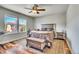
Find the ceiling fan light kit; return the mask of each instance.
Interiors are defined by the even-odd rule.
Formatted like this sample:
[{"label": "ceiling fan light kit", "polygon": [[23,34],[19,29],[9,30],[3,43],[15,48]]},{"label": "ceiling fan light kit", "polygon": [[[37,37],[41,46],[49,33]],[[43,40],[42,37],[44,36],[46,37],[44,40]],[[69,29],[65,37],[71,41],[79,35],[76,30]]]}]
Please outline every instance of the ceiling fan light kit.
[{"label": "ceiling fan light kit", "polygon": [[35,14],[37,11],[36,10],[32,10],[33,13]]}]

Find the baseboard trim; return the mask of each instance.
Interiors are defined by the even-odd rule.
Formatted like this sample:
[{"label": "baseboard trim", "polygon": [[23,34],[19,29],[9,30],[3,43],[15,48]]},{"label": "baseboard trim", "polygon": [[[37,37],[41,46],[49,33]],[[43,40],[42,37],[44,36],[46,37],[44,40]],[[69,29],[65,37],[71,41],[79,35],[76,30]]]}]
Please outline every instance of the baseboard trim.
[{"label": "baseboard trim", "polygon": [[69,43],[68,38],[65,39],[65,40],[71,53],[72,55],[73,51]]}]

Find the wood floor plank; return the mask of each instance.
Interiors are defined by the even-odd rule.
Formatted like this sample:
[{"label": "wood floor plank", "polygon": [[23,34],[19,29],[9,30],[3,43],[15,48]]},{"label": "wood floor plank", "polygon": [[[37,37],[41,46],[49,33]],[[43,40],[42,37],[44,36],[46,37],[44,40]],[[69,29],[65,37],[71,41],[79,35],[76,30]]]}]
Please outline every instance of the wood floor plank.
[{"label": "wood floor plank", "polygon": [[58,39],[54,39],[52,43],[52,47],[50,48],[46,48],[44,49],[44,53],[49,54],[70,54],[69,49],[66,42],[63,40]]}]

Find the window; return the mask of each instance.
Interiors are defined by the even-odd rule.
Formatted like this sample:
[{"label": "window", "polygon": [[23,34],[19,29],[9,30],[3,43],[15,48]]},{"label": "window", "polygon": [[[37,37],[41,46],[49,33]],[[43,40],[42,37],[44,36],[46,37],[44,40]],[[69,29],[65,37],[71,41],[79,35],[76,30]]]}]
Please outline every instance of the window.
[{"label": "window", "polygon": [[17,30],[17,18],[15,17],[9,16],[5,16],[5,26],[6,32],[16,32]]},{"label": "window", "polygon": [[27,30],[26,31],[27,28],[26,23],[26,19],[22,18],[18,18],[11,16],[5,16],[5,28],[6,32],[19,32],[17,31],[22,32],[26,32]]},{"label": "window", "polygon": [[22,18],[19,18],[19,32],[26,32],[26,19]]}]

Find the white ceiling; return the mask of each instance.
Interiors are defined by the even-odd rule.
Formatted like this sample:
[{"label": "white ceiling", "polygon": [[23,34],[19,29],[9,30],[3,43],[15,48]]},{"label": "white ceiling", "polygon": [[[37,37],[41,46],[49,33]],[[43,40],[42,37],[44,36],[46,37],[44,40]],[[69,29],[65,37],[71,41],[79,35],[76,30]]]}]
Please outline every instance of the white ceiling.
[{"label": "white ceiling", "polygon": [[27,8],[32,8],[33,4],[2,4],[1,6],[9,9],[23,14],[34,17],[44,16],[47,15],[61,13],[66,13],[67,11],[68,5],[64,4],[39,4],[39,8],[45,8],[47,10],[45,11],[40,11],[40,14],[29,13],[30,10],[26,9],[25,10],[25,6]]}]

